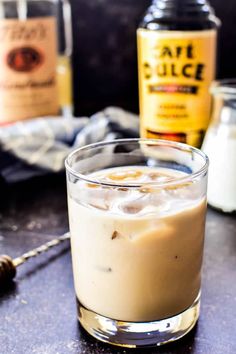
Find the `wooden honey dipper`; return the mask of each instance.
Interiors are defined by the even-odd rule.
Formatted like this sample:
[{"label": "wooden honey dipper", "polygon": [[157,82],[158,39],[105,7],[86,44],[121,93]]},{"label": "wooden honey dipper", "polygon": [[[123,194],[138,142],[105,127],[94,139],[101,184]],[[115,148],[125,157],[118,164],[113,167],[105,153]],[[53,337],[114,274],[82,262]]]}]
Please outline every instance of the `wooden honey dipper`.
[{"label": "wooden honey dipper", "polygon": [[17,267],[28,261],[28,260],[41,254],[42,253],[46,252],[50,249],[64,242],[70,238],[70,234],[69,233],[65,233],[65,234],[42,245],[32,250],[25,253],[21,256],[13,259],[10,256],[6,255],[0,255],[0,287],[4,286],[15,278],[17,271]]}]

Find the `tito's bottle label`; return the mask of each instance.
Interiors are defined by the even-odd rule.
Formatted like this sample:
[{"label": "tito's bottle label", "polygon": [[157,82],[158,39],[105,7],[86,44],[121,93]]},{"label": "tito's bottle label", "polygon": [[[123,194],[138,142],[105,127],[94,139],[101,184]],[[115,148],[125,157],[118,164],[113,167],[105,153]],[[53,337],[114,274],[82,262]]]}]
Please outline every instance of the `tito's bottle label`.
[{"label": "tito's bottle label", "polygon": [[197,31],[155,31],[139,29],[138,34],[139,85],[140,91],[141,136],[145,137],[154,137],[155,133],[172,134],[187,134],[196,131],[205,131],[209,123],[211,103],[211,99],[209,91],[210,84],[215,77],[216,46],[217,34],[217,30]]},{"label": "tito's bottle label", "polygon": [[6,124],[18,120],[41,116],[58,114],[59,109],[57,80],[56,76],[57,60],[57,35],[56,22],[54,17],[42,17],[29,19],[22,21],[11,19],[0,20],[0,119],[0,125]]}]

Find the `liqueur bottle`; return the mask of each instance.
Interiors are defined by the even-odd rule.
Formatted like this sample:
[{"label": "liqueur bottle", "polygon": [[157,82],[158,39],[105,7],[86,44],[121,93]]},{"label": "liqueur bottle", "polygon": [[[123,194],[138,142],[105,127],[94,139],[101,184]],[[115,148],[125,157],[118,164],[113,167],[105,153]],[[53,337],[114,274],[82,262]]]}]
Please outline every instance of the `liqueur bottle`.
[{"label": "liqueur bottle", "polygon": [[147,138],[155,138],[173,140],[186,143],[197,147],[201,146],[204,135],[209,123],[211,107],[211,97],[209,91],[210,84],[215,77],[216,63],[217,32],[220,22],[214,15],[214,11],[206,0],[154,0],[148,9],[137,32],[138,42],[139,85],[141,128],[141,136]]},{"label": "liqueur bottle", "polygon": [[67,115],[71,114],[72,101],[71,94],[71,69],[70,60],[72,39],[71,34],[70,5],[66,0],[0,0],[0,125],[8,124],[19,120],[23,120],[36,117],[62,114]]}]

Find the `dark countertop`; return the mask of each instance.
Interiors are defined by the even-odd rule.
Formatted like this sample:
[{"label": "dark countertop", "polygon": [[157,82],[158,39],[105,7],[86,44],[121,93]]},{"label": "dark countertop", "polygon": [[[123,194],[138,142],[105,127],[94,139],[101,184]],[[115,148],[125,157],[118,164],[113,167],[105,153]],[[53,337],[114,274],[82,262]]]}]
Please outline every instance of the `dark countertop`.
[{"label": "dark countertop", "polygon": [[[112,353],[123,354],[136,351],[118,348],[114,348],[98,342],[86,334],[77,323],[69,244],[62,245],[48,253],[30,261],[19,269],[17,280],[7,289],[0,289],[0,354],[8,354],[12,353],[21,354],[42,354],[75,353],[79,354]],[[193,331],[180,341],[160,348],[154,348],[146,350],[137,350],[136,353],[193,354],[231,354],[235,352],[236,343],[236,216],[227,216],[212,210],[208,210],[204,265],[201,315],[198,325]],[[12,187],[5,187],[1,189],[0,211],[0,253],[5,253],[14,257],[67,231],[68,224],[64,176],[39,179]]]}]

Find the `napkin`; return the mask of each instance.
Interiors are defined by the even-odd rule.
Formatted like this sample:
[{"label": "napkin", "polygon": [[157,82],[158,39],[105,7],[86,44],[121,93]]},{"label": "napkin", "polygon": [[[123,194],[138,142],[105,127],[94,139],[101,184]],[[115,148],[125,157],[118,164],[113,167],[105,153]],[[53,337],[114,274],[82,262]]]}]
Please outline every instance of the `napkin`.
[{"label": "napkin", "polygon": [[139,120],[137,116],[133,114],[116,107],[109,107],[104,110],[95,114],[91,117],[72,118],[52,117],[47,117],[18,122],[14,124],[0,128],[0,175],[7,183],[13,183],[25,180],[33,177],[50,173],[58,173],[64,170],[64,162],[67,155],[74,149],[88,144],[122,138],[134,138],[139,136]]}]

